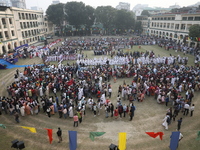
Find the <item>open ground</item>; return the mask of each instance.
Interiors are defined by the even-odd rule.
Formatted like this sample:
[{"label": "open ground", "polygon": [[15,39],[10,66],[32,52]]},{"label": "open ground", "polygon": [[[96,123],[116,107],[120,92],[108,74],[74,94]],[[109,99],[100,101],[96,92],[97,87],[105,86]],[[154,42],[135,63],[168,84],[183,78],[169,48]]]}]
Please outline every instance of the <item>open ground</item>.
[{"label": "open ground", "polygon": [[[135,101],[134,103],[136,107],[135,115],[132,121],[129,121],[128,115],[123,119],[105,118],[105,113],[103,108],[99,116],[94,117],[92,111],[87,109],[82,123],[76,128],[73,127],[73,120],[68,118],[66,119],[60,119],[57,113],[49,119],[45,114],[41,112],[37,115],[31,115],[23,117],[20,117],[20,124],[15,123],[14,116],[4,114],[0,115],[0,124],[5,124],[7,128],[6,129],[0,128],[0,150],[12,150],[11,145],[11,141],[17,139],[24,142],[27,150],[60,150],[69,149],[68,130],[78,131],[77,141],[78,145],[77,150],[107,150],[111,143],[118,145],[118,132],[127,132],[127,150],[169,150],[170,138],[171,132],[176,130],[177,122],[172,122],[169,126],[169,130],[165,130],[161,124],[168,108],[163,104],[158,104],[153,97],[146,97],[143,102],[139,102]],[[198,150],[200,146],[200,141],[196,141],[197,133],[200,129],[200,121],[199,117],[200,111],[199,107],[200,103],[200,92],[196,91],[194,97],[193,102],[195,105],[194,117],[183,116],[181,112],[176,119],[183,117],[181,132],[183,134],[184,138],[180,141],[178,149],[181,150]],[[14,81],[14,74],[17,68],[13,68],[15,69],[0,70],[0,82],[1,86],[0,91],[0,96],[7,96],[6,87]],[[142,46],[142,49],[138,49],[138,46],[134,46],[130,51],[141,51],[152,50],[161,56],[178,55],[184,56],[182,53],[176,53],[172,50],[167,51],[157,46]],[[117,92],[119,84],[123,85],[124,80],[127,84],[131,84],[132,78],[124,78],[122,79],[118,79],[116,84],[111,80],[111,84],[113,91],[111,99],[112,103],[116,105]],[[25,64],[29,65],[34,63],[39,64],[43,62],[38,58],[32,58],[34,59],[19,60],[18,65]],[[161,141],[158,137],[155,139],[148,136],[145,132],[164,132],[163,140]],[[93,142],[89,137],[89,132],[106,132],[103,136],[97,137]],[[63,130],[63,142],[58,144],[58,139],[56,133],[58,126]],[[53,140],[52,144],[49,144],[47,132],[44,128],[48,128],[53,129]],[[38,133],[32,133],[28,130],[20,128],[19,126],[35,127]],[[189,59],[188,65],[194,65],[194,56],[186,54]],[[83,51],[90,58],[94,57],[93,51]],[[18,68],[21,72],[24,68]],[[128,104],[127,100],[122,102]],[[104,57],[103,56],[94,56],[97,57]],[[184,91],[181,95],[185,95]]]}]

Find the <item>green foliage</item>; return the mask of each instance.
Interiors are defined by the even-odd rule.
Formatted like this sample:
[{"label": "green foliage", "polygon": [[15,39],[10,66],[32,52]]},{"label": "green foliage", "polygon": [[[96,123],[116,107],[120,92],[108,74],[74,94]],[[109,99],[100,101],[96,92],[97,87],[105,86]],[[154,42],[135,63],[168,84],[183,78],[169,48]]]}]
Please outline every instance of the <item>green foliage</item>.
[{"label": "green foliage", "polygon": [[80,26],[85,24],[86,18],[86,13],[85,15],[86,9],[85,4],[82,2],[78,2],[72,1],[74,2],[67,2],[65,6],[65,13],[66,19],[70,25],[72,25],[76,27],[76,29],[79,29]]},{"label": "green foliage", "polygon": [[143,10],[141,14],[142,15],[148,16],[149,18],[150,14],[148,11],[148,10]]},{"label": "green foliage", "polygon": [[101,7],[97,7],[95,11],[95,15],[96,15],[97,22],[102,23],[105,29],[108,30],[106,29],[111,29],[113,26],[113,24],[115,20],[116,9],[110,6],[99,6]]},{"label": "green foliage", "polygon": [[141,34],[143,30],[142,23],[141,21],[137,21],[135,24],[135,28],[134,29],[136,33]]},{"label": "green foliage", "polygon": [[64,15],[63,10],[64,4],[60,3],[55,5],[50,5],[46,11],[47,17],[50,22],[51,20],[51,22],[59,27],[61,26],[64,19]]},{"label": "green foliage", "polygon": [[200,37],[200,25],[198,24],[194,24],[196,25],[192,25],[189,29],[189,37],[192,37],[192,40],[196,40],[197,37]]},{"label": "green foliage", "polygon": [[86,6],[85,9],[85,16],[86,14],[85,22],[86,28],[90,28],[94,23],[95,17],[95,13],[94,15],[95,9],[94,8],[90,6]]},{"label": "green foliage", "polygon": [[116,28],[119,29],[125,30],[126,29],[133,29],[134,27],[135,21],[134,16],[131,12],[121,9],[123,10],[117,10],[115,18],[115,22],[114,23]]}]

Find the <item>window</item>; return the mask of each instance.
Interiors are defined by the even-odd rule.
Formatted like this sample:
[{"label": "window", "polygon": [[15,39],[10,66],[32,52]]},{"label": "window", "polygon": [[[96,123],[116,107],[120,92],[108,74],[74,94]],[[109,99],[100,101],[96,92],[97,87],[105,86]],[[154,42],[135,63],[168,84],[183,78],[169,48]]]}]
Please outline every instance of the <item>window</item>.
[{"label": "window", "polygon": [[7,39],[9,38],[7,30],[6,32],[5,30],[4,34]]},{"label": "window", "polygon": [[0,38],[3,38],[2,33],[1,31],[0,34]]},{"label": "window", "polygon": [[15,36],[13,29],[11,32],[12,36]]},{"label": "window", "polygon": [[187,20],[187,17],[182,17],[182,20]]},{"label": "window", "polygon": [[200,18],[200,17],[195,17],[194,21],[195,20],[198,20],[199,22]]},{"label": "window", "polygon": [[188,20],[193,20],[193,17],[188,17]]},{"label": "window", "polygon": [[9,23],[12,24],[12,18],[9,18]]},{"label": "window", "polygon": [[21,19],[21,15],[22,14],[18,13],[19,19]]}]

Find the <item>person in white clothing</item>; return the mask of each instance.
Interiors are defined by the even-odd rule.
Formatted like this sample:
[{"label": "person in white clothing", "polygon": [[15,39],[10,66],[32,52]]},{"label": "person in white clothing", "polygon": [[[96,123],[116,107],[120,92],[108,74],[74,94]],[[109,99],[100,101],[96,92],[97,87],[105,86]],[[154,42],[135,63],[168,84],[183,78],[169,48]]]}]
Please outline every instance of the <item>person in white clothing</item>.
[{"label": "person in white clothing", "polygon": [[164,117],[163,122],[162,125],[166,128],[164,129],[168,130],[168,123],[170,119],[170,116],[166,114],[165,119]]}]

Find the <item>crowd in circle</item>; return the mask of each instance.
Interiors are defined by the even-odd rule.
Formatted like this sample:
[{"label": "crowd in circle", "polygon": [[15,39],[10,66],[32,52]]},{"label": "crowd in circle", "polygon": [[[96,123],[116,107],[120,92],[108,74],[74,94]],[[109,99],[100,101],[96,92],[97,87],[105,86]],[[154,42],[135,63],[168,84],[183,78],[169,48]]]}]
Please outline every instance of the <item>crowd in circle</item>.
[{"label": "crowd in circle", "polygon": [[[17,70],[14,77],[15,81],[10,85],[7,88],[8,97],[2,96],[0,99],[0,113],[4,112],[6,114],[10,113],[11,115],[16,112],[22,116],[37,114],[42,111],[47,114],[49,118],[56,113],[58,113],[60,118],[73,118],[76,113],[81,124],[82,118],[85,114],[86,109],[90,109],[94,116],[100,115],[100,110],[105,109],[105,117],[110,116],[116,118],[126,116],[128,113],[131,121],[133,119],[135,108],[133,101],[143,102],[147,96],[153,96],[158,104],[165,103],[167,107],[170,102],[172,107],[168,112],[166,116],[174,120],[180,111],[187,115],[191,106],[192,113],[194,109],[192,101],[195,91],[200,91],[200,71],[199,67],[187,66],[186,58],[184,62],[181,57],[169,56],[174,59],[169,64],[168,57],[162,57],[156,56],[153,51],[144,52],[134,52],[134,56],[130,54],[118,57],[119,56],[112,56],[116,59],[126,59],[126,63],[122,64],[110,64],[109,59],[106,59],[106,63],[98,63],[94,65],[90,64],[86,64],[79,59],[76,63],[64,65],[61,61],[58,65],[45,64],[44,66],[35,65],[24,68],[24,73]],[[117,89],[118,94],[117,103],[110,99],[113,99],[112,94],[114,90],[110,82],[112,79],[115,84],[119,78],[124,79],[124,83]],[[146,58],[162,58],[161,61],[151,61],[151,63],[145,63]],[[82,43],[70,41],[73,44],[67,43],[70,45],[79,45]],[[126,83],[125,78],[133,78],[132,82]],[[122,105],[123,101],[129,101],[129,105]],[[118,40],[126,45],[127,40]],[[140,61],[134,61],[141,57],[141,58],[145,58]],[[163,122],[167,123],[167,117]],[[80,54],[84,53],[83,49]],[[149,41],[151,43],[151,37]],[[164,124],[167,130],[166,124]]]}]

